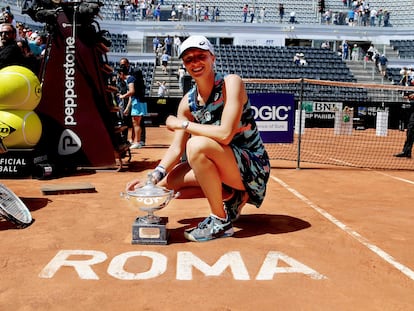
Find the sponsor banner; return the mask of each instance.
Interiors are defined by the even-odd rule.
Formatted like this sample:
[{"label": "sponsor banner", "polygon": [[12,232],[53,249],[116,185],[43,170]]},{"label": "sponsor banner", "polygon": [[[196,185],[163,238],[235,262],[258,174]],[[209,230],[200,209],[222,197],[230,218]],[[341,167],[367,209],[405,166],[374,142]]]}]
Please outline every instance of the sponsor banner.
[{"label": "sponsor banner", "polygon": [[70,165],[70,167],[85,166],[105,166],[115,164],[114,148],[111,137],[112,133],[110,106],[106,89],[106,83],[103,79],[96,48],[91,43],[95,37],[94,28],[77,24],[76,37],[73,37],[73,26],[63,11],[58,17],[58,26],[52,40],[50,51],[47,62],[43,64],[45,68],[42,99],[36,110],[39,114],[44,130],[41,140],[38,144],[38,148],[47,152],[49,159],[62,166]]},{"label": "sponsor banner", "polygon": [[264,143],[293,143],[294,123],[294,94],[266,93],[256,93],[254,94],[248,94],[251,102],[255,120],[259,129],[262,139]]}]

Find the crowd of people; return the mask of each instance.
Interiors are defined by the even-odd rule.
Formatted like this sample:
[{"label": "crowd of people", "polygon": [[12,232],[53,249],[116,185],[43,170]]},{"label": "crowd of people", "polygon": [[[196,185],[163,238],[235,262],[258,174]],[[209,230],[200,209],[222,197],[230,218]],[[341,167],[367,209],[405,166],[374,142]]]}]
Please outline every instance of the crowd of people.
[{"label": "crowd of people", "polygon": [[1,21],[1,33],[0,52],[0,69],[6,66],[13,65],[21,65],[30,69],[36,74],[40,71],[40,66],[45,50],[47,38],[47,35],[33,30],[22,23],[16,21],[12,12],[9,6],[8,6],[1,9],[0,19]]},{"label": "crowd of people", "polygon": [[[124,20],[128,21],[145,20],[159,21],[161,18],[161,11],[165,10],[169,11],[169,15],[164,18],[173,21],[187,21],[200,22],[204,21],[217,22],[221,20],[221,10],[218,5],[212,6],[204,6],[198,2],[190,3],[182,3],[166,5],[163,0],[123,0],[113,4],[112,11],[112,18],[115,20]],[[336,10],[321,8],[321,22],[327,24],[358,26],[381,26],[386,27],[390,26],[390,17],[391,13],[388,9],[371,7],[368,1],[364,0],[342,0],[345,7],[343,10]],[[240,21],[244,23],[253,23],[278,22],[267,17],[272,10],[279,18],[280,23],[284,23],[285,9],[284,4],[280,3],[272,8],[267,8],[263,6],[244,3],[241,7]],[[293,8],[288,14],[288,23],[298,23],[296,12]]]},{"label": "crowd of people", "polygon": [[391,12],[387,9],[371,7],[368,1],[362,0],[343,0],[344,5],[347,7],[346,11],[340,11],[336,12],[331,9],[324,10],[321,15],[321,22],[327,24],[341,25],[358,26],[383,27],[387,27],[391,26],[390,22],[390,18]]}]

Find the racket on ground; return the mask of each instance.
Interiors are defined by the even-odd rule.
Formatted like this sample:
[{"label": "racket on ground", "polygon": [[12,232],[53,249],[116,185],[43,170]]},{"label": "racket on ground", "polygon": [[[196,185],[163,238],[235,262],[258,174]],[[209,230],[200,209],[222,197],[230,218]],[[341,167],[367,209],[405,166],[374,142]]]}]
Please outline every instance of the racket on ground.
[{"label": "racket on ground", "polygon": [[12,222],[20,228],[26,227],[32,223],[32,217],[30,212],[24,203],[10,190],[2,184],[0,184],[0,217]]}]

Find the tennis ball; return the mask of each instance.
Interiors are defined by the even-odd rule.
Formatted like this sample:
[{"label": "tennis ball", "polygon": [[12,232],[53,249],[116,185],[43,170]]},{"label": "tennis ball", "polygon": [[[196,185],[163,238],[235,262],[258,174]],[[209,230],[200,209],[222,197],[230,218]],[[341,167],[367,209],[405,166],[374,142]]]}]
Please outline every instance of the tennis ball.
[{"label": "tennis ball", "polygon": [[42,132],[42,126],[41,121],[38,116],[34,111],[20,110],[11,110],[5,111],[0,111],[0,137],[7,148],[24,148],[22,149],[30,148],[36,145],[40,139]]},{"label": "tennis ball", "polygon": [[14,65],[12,66],[7,66],[0,70],[0,110],[6,110],[10,109],[15,110],[34,110],[39,103],[41,98],[41,85],[39,80],[35,74],[29,69],[21,66]]}]

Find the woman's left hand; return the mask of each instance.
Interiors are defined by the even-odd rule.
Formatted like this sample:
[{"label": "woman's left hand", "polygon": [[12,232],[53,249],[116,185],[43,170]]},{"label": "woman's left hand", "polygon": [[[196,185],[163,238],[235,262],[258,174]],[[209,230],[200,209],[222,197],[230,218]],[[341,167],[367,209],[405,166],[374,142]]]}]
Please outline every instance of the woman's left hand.
[{"label": "woman's left hand", "polygon": [[171,115],[167,117],[166,121],[166,125],[169,130],[174,131],[181,128],[182,121],[175,116]]}]

